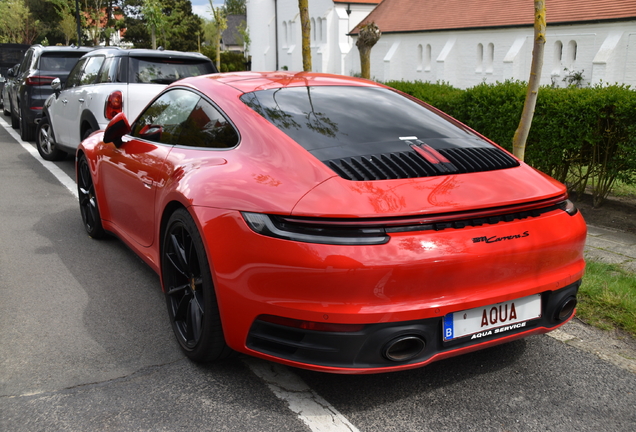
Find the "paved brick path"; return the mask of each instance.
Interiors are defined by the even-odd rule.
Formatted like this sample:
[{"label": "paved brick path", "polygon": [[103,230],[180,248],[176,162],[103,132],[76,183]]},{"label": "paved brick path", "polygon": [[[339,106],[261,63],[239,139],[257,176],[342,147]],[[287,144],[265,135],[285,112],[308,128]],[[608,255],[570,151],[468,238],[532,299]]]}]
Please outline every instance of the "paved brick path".
[{"label": "paved brick path", "polygon": [[586,258],[607,263],[618,264],[630,271],[636,273],[636,235],[619,231],[614,231],[609,229],[596,227],[588,225],[588,233],[585,254]]}]

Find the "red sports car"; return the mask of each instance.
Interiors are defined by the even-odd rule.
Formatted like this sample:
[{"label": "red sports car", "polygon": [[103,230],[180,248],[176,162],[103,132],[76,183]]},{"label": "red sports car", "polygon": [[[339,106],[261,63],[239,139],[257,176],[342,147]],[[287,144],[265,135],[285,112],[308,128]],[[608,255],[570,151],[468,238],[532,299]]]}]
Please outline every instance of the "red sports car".
[{"label": "red sports car", "polygon": [[429,105],[380,84],[355,78],[309,73],[242,73],[212,75],[181,80],[165,89],[131,125],[121,113],[101,132],[91,135],[77,150],[77,171],[80,207],[86,230],[94,238],[109,232],[119,237],[160,275],[170,318],[177,339],[186,355],[194,361],[214,361],[238,352],[302,368],[334,373],[377,373],[420,367],[433,361],[555,329],[572,318],[584,268],[583,251],[586,233],[585,221],[568,200],[565,186],[521,162],[486,138]]}]

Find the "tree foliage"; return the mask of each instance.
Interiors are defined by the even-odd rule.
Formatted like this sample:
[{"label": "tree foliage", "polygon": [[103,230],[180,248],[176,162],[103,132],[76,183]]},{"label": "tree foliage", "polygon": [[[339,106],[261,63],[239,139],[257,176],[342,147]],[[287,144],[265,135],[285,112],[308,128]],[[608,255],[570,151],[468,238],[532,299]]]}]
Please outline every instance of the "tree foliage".
[{"label": "tree foliage", "polygon": [[229,15],[246,15],[246,0],[225,0],[223,8],[226,16]]}]

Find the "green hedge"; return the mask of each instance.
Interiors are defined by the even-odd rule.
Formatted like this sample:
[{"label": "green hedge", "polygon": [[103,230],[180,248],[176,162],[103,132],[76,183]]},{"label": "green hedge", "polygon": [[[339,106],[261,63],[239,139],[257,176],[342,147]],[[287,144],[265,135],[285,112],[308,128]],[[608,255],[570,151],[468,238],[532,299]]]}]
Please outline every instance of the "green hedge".
[{"label": "green hedge", "polygon": [[[600,205],[610,192],[617,179],[628,184],[636,184],[636,92],[623,85],[580,88],[573,87],[563,88],[542,87],[539,92],[533,122],[527,142],[526,163],[568,184],[572,190],[581,193],[587,186],[591,186],[595,206]],[[511,151],[513,137],[519,121],[527,87],[524,82],[510,81],[494,84],[481,84],[465,90],[457,89],[445,84],[435,84],[420,82],[391,81],[386,84],[427,102],[446,112]]]}]

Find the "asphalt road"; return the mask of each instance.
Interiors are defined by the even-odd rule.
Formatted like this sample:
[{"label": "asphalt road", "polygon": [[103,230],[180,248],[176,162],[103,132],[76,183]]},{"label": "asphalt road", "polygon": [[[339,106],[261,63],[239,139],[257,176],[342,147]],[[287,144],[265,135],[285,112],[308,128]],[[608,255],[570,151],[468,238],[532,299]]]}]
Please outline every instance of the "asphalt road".
[{"label": "asphalt road", "polygon": [[[368,376],[328,375],[281,367],[243,357],[217,365],[201,366],[184,359],[172,334],[157,276],[117,239],[92,240],[84,233],[76,199],[44,166],[9,135],[1,123],[0,128],[0,431],[169,431],[186,430],[235,431],[311,431],[309,424],[293,411],[294,403],[281,398],[275,378],[296,379],[333,411],[338,411],[349,424],[312,430],[409,431],[633,431],[636,427],[636,375],[614,366],[590,354],[546,336],[538,336],[439,362],[414,371]],[[73,159],[69,158],[54,165],[73,176]],[[267,381],[256,372],[260,368],[270,368],[277,377]]]}]

